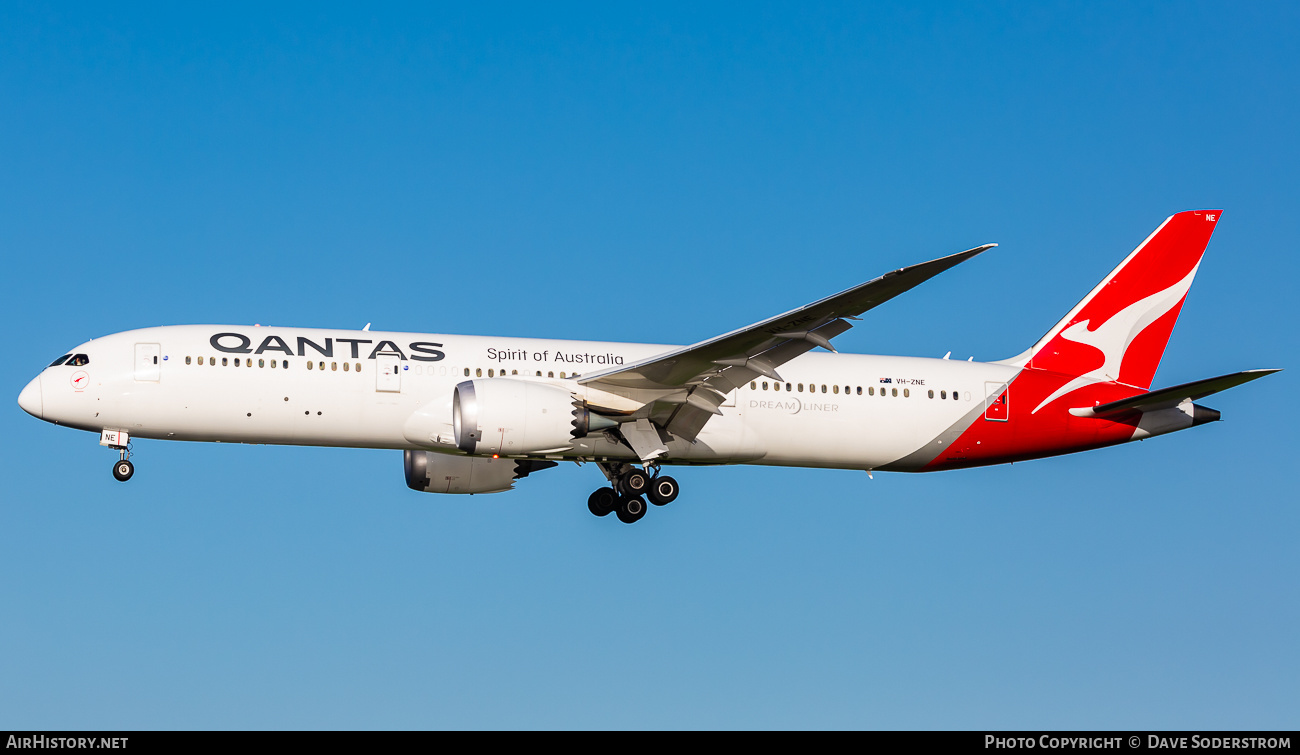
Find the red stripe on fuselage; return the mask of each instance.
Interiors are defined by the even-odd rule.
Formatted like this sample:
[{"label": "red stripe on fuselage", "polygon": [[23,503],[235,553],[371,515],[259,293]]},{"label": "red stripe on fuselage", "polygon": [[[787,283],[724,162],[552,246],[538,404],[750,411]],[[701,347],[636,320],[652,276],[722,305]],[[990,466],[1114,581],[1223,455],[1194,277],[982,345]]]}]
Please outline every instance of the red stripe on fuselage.
[{"label": "red stripe on fuselage", "polygon": [[1132,438],[1141,414],[1136,412],[1109,418],[1077,417],[1069,413],[1069,408],[1093,406],[1145,393],[1142,389],[1113,382],[1089,384],[1074,390],[1033,414],[1033,408],[1073,376],[1034,369],[1024,369],[1016,376],[1007,389],[1008,419],[1004,421],[987,420],[982,412],[963,433],[931,462],[924,467],[924,472],[1010,462],[1074,452],[1125,442]]}]

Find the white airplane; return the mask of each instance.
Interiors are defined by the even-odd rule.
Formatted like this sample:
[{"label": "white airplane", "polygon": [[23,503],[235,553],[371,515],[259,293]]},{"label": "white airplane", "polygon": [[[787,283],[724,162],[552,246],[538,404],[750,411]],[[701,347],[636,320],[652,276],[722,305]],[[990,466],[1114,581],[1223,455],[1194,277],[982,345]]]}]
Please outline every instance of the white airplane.
[{"label": "white airplane", "polygon": [[101,434],[100,443],[120,451],[113,476],[124,482],[133,475],[129,444],[134,438],[401,449],[407,485],[416,491],[475,494],[512,490],[516,480],[564,461],[595,463],[609,482],[588,497],[591,513],[635,523],[651,504],[668,504],[678,496],[678,482],[660,472],[664,465],[751,464],[910,472],[946,470],[1058,455],[1151,437],[1219,419],[1220,413],[1192,402],[1278,370],[1251,370],[1151,391],[1152,378],[1220,213],[1210,210],[1178,213],[1166,221],[1039,341],[1020,356],[992,363],[820,352],[866,311],[991,248],[992,244],[898,270],[801,308],[689,346],[615,343],[267,327],[187,325],[141,329],[90,340],[57,359],[22,390],[17,403],[37,419]]}]

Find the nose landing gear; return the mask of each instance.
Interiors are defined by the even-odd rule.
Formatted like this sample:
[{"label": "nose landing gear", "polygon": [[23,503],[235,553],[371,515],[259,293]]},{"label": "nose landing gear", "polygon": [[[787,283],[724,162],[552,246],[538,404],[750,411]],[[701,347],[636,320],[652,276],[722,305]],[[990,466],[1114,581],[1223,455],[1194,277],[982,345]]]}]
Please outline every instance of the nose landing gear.
[{"label": "nose landing gear", "polygon": [[126,482],[133,476],[134,466],[129,460],[131,439],[128,432],[109,428],[104,428],[101,433],[99,445],[108,447],[120,452],[120,460],[114,464],[113,471],[114,478],[121,482]]},{"label": "nose landing gear", "polygon": [[121,482],[127,482],[133,475],[134,471],[134,467],[129,459],[130,453],[128,447],[117,447],[120,452],[121,456],[120,460],[114,464],[113,471],[114,478]]}]

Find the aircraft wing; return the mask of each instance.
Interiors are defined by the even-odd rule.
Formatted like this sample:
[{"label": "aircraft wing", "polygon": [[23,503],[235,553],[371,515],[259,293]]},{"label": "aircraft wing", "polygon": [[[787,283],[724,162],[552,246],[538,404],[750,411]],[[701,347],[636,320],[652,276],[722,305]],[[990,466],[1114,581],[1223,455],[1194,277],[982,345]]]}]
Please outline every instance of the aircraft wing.
[{"label": "aircraft wing", "polygon": [[719,413],[726,396],[741,385],[761,376],[782,383],[777,367],[818,346],[834,351],[831,339],[851,328],[850,320],[950,268],[997,245],[987,244],[964,252],[888,272],[875,279],[807,305],[714,338],[625,365],[583,375],[577,382],[604,390],[639,389],[672,391],[656,400],[648,419],[675,435],[692,441],[710,417]]}]

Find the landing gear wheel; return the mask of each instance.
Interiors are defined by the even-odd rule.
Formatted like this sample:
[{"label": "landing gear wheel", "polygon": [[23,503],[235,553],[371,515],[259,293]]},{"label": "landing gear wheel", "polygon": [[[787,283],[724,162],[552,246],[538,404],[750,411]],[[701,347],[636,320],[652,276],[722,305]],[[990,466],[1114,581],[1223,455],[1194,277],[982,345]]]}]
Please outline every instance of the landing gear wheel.
[{"label": "landing gear wheel", "polygon": [[617,493],[611,488],[607,487],[598,489],[589,496],[588,507],[592,514],[598,517],[603,517],[614,511],[617,506],[619,501]]},{"label": "landing gear wheel", "polygon": [[667,476],[661,476],[651,479],[647,494],[652,504],[660,506],[670,503],[676,499],[680,491],[680,487],[674,478]]},{"label": "landing gear wheel", "polygon": [[616,511],[618,517],[623,523],[630,524],[640,520],[645,515],[647,508],[644,500],[638,496],[622,497],[618,504]]},{"label": "landing gear wheel", "polygon": [[633,468],[623,474],[620,480],[620,486],[622,494],[629,497],[639,496],[646,493],[650,483],[650,478],[641,470]]},{"label": "landing gear wheel", "polygon": [[114,464],[113,473],[114,477],[119,481],[126,482],[132,477],[134,470],[133,464],[128,460],[123,459]]}]

